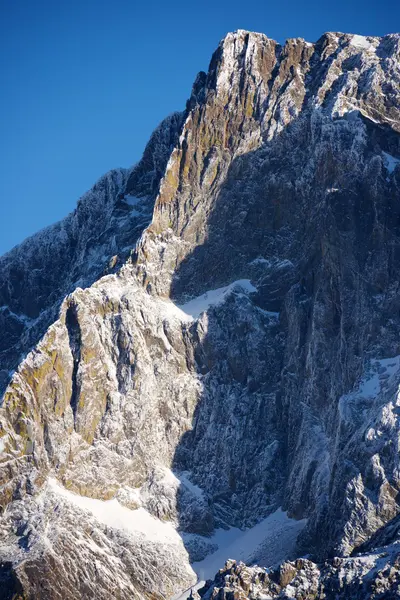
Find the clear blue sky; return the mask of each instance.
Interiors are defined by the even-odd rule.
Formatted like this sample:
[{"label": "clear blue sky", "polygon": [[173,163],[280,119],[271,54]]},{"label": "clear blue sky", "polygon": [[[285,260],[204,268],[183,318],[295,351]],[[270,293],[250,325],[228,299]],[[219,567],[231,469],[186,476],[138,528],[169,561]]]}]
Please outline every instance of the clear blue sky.
[{"label": "clear blue sky", "polygon": [[288,37],[301,37],[314,42],[323,32],[331,30],[373,35],[379,35],[400,30],[400,2],[396,0],[275,1],[261,0],[185,0],[0,0],[0,255],[40,228],[60,219],[73,209],[77,200],[104,172],[119,166],[128,167],[139,159],[149,135],[160,120],[172,111],[183,109],[196,73],[207,68],[212,52],[226,32],[241,28],[264,32],[281,43]]}]

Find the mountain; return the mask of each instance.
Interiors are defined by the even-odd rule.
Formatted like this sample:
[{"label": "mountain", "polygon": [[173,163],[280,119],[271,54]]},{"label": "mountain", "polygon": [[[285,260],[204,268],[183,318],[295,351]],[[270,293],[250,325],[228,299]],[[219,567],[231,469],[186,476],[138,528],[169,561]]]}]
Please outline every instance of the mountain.
[{"label": "mountain", "polygon": [[0,599],[40,599],[185,598],[194,584],[203,598],[394,598],[400,596],[400,495],[399,439],[400,391],[400,34],[380,38],[326,32],[315,44],[292,38],[283,47],[262,34],[239,30],[224,37],[213,56],[207,73],[199,73],[184,111],[168,117],[153,134],[140,162],[131,170],[110,172],[80,201],[74,213],[15,248],[0,260],[1,354],[4,393],[0,416],[0,583]]}]

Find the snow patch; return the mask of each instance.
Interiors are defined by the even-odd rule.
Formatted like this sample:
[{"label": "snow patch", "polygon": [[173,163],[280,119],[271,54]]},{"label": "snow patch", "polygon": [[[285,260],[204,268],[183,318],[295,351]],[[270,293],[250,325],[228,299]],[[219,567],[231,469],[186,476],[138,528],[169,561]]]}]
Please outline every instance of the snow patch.
[{"label": "snow patch", "polygon": [[143,508],[132,510],[123,506],[115,499],[105,501],[82,496],[71,492],[59,485],[56,480],[51,478],[49,481],[49,487],[53,492],[82,509],[88,511],[96,518],[105,525],[117,529],[133,534],[143,536],[148,540],[157,543],[161,543],[179,545],[183,544],[181,538],[171,523],[163,522],[154,517]]},{"label": "snow patch", "polygon": [[203,490],[198,486],[191,482],[189,478],[192,472],[188,471],[184,471],[179,473],[173,471],[169,469],[165,469],[164,474],[162,481],[166,485],[176,489],[180,487],[186,487],[190,491],[192,495],[203,500],[204,496]]},{"label": "snow patch", "polygon": [[229,559],[251,563],[255,561],[262,566],[271,566],[285,559],[293,552],[296,540],[300,532],[306,524],[306,520],[295,520],[290,518],[280,508],[253,527],[244,531],[236,528],[216,530],[215,534],[209,538],[209,542],[218,544],[218,550],[206,557],[203,561],[191,564],[200,580],[206,580],[214,577],[217,572],[225,563]]},{"label": "snow patch", "polygon": [[133,207],[140,203],[142,199],[131,195],[126,195],[124,198],[124,200],[128,205]]},{"label": "snow patch", "polygon": [[236,291],[247,293],[254,293],[258,289],[251,284],[250,280],[242,279],[234,282],[227,286],[208,291],[202,295],[193,299],[186,303],[177,307],[182,312],[186,315],[194,319],[198,318],[203,312],[207,311],[210,306],[215,306],[223,303],[228,297],[232,293]]},{"label": "snow patch", "polygon": [[294,266],[291,260],[285,259],[281,260],[277,258],[267,259],[261,256],[259,256],[251,261],[249,264],[257,266],[258,265],[266,265],[271,268],[278,269],[293,268]]},{"label": "snow patch", "polygon": [[172,301],[166,300],[160,300],[160,305],[162,309],[164,316],[168,318],[177,319],[183,322],[190,322],[193,320],[193,316],[189,314],[182,310],[182,308],[176,305]]},{"label": "snow patch", "polygon": [[395,356],[397,357],[372,361],[371,368],[372,366],[372,371],[366,374],[363,379],[362,379],[358,389],[358,395],[365,397],[374,397],[381,392],[381,388],[386,387],[393,375],[398,372],[400,365],[400,356]]},{"label": "snow patch", "polygon": [[341,418],[346,421],[351,421],[353,418],[353,410],[360,399],[375,399],[381,392],[386,390],[393,382],[395,375],[399,372],[400,366],[400,355],[391,358],[376,360],[372,360],[366,372],[361,379],[352,392],[343,396],[339,400],[339,410]]},{"label": "snow patch", "polygon": [[383,156],[383,161],[386,168],[391,175],[400,163],[400,159],[395,157],[388,153],[384,152],[382,152]]},{"label": "snow patch", "polygon": [[375,48],[372,43],[368,41],[368,40],[365,36],[357,35],[353,35],[351,41],[350,39],[350,44],[355,47],[360,48],[366,49],[370,50],[375,51]]},{"label": "snow patch", "polygon": [[204,580],[200,580],[193,586],[187,589],[183,592],[173,596],[171,600],[186,600],[191,597],[190,596],[191,592],[196,591],[200,589],[205,585],[206,581]]}]

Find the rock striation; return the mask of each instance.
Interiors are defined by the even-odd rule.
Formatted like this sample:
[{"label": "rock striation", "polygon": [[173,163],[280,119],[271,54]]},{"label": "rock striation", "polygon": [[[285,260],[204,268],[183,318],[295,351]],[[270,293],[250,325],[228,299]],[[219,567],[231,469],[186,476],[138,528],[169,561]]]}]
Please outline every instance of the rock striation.
[{"label": "rock striation", "polygon": [[[168,117],[153,134],[140,162],[131,170],[109,172],[79,203],[73,214],[25,242],[0,259],[1,363],[4,393],[0,416],[0,580],[4,599],[113,598],[170,598],[195,584],[197,577],[190,564],[200,561],[213,550],[214,530],[253,527],[280,507],[305,524],[298,536],[295,555],[280,565],[247,566],[230,563],[198,592],[205,598],[390,598],[398,594],[400,316],[400,34],[379,38],[329,32],[314,44],[294,38],[282,46],[260,34],[240,30],[225,37],[213,55],[208,72],[198,74],[184,112]],[[252,553],[263,564],[268,552]]]}]

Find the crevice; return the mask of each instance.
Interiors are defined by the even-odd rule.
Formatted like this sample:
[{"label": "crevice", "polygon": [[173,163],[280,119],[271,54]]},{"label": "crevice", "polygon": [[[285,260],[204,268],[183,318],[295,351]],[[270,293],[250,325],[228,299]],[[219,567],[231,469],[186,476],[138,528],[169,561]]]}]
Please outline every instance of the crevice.
[{"label": "crevice", "polygon": [[70,347],[73,359],[72,388],[71,393],[70,403],[75,419],[79,395],[80,389],[80,385],[78,381],[77,375],[81,358],[81,331],[78,319],[77,310],[77,304],[70,304],[66,312],[65,324],[68,332],[69,342]]}]

